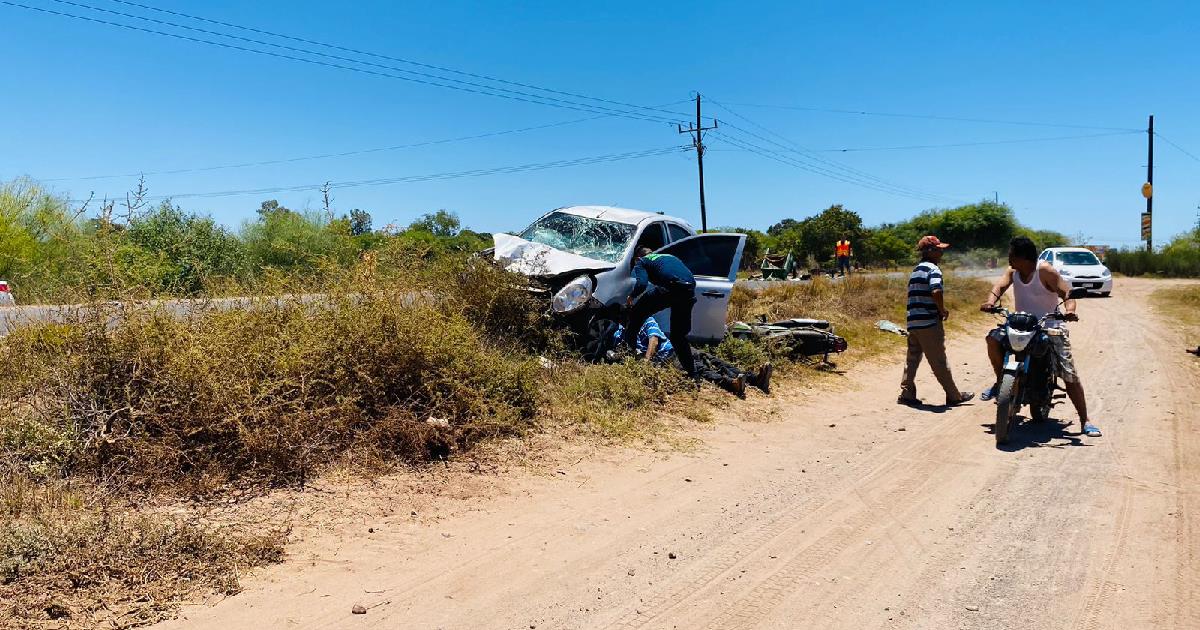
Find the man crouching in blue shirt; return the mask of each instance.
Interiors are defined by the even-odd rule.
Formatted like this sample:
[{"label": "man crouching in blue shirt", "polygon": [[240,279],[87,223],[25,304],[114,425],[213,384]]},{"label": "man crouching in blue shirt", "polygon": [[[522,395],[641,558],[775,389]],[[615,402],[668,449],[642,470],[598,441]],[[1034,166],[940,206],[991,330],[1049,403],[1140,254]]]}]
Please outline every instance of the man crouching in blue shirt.
[{"label": "man crouching in blue shirt", "polygon": [[[687,338],[691,331],[693,308],[696,302],[695,293],[696,284],[693,274],[678,258],[668,254],[655,254],[648,248],[641,248],[635,254],[635,259],[631,274],[635,281],[634,288],[626,303],[631,308],[626,329],[640,331],[645,321],[654,314],[665,309],[670,309],[670,330],[668,337],[675,350],[679,363],[687,374],[694,378],[696,373],[692,351]],[[635,349],[636,335],[630,335],[623,340],[630,349]]]},{"label": "man crouching in blue shirt", "polygon": [[[743,370],[709,353],[697,350],[695,357],[698,367],[697,372],[698,376],[734,393],[738,396],[744,398],[747,385],[753,385],[769,395],[772,367],[770,363],[764,364],[754,373]],[[636,336],[635,349],[638,354],[657,365],[668,365],[676,358],[672,344],[660,328],[655,318],[652,316],[647,318]],[[614,346],[621,344],[625,338],[625,328],[618,325],[612,334]]]}]

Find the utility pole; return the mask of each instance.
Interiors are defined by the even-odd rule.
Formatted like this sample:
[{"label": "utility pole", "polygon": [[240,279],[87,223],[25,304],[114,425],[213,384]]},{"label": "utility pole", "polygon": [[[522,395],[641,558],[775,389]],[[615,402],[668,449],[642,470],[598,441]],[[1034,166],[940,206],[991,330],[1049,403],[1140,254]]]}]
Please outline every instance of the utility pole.
[{"label": "utility pole", "polygon": [[1149,117],[1148,131],[1148,150],[1147,181],[1144,193],[1146,200],[1146,218],[1143,223],[1149,223],[1149,227],[1144,227],[1145,236],[1147,244],[1147,250],[1153,253],[1152,236],[1152,211],[1153,189],[1154,133],[1154,117],[1151,113]]},{"label": "utility pole", "polygon": [[707,232],[704,184],[703,157],[705,150],[703,142],[703,132],[712,129],[716,129],[718,125],[717,120],[713,119],[712,127],[703,127],[701,116],[701,95],[697,92],[695,99],[696,105],[696,123],[689,123],[689,127],[685,129],[681,125],[677,125],[678,133],[687,133],[692,135],[693,146],[696,150],[699,180],[699,195],[702,232]]}]

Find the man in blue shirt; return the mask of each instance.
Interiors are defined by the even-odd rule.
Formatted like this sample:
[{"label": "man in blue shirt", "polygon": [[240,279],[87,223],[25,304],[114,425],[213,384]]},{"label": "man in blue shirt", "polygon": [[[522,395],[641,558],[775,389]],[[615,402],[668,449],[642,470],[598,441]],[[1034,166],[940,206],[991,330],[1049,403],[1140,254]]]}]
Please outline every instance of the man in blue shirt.
[{"label": "man in blue shirt", "polygon": [[[670,332],[668,337],[685,372],[695,378],[696,372],[692,350],[687,338],[691,330],[693,309],[696,301],[695,294],[696,283],[693,274],[679,259],[672,255],[651,253],[650,248],[641,248],[636,252],[631,274],[635,282],[634,290],[626,301],[630,309],[627,329],[641,330],[644,322],[654,314],[665,309],[670,309]],[[635,348],[636,339],[625,339],[626,346]]]},{"label": "man in blue shirt", "polygon": [[[698,351],[693,354],[697,364],[697,375],[744,398],[747,384],[758,387],[765,393],[769,393],[772,366],[768,363],[752,374],[741,369],[709,353]],[[648,360],[661,365],[668,363],[674,358],[674,347],[659,326],[655,318],[652,316],[646,319],[636,338],[635,347],[638,354]],[[613,345],[619,345],[624,339],[624,327],[619,325],[613,333]]]},{"label": "man in blue shirt", "polygon": [[944,389],[946,406],[957,406],[974,398],[973,392],[960,392],[955,383],[948,364],[945,348],[945,332],[942,322],[950,316],[944,304],[942,273],[938,265],[949,244],[943,243],[935,236],[929,235],[920,239],[917,248],[921,255],[921,260],[911,273],[908,286],[907,313],[907,339],[908,345],[906,365],[902,378],[901,391],[897,403],[914,406],[920,402],[916,395],[915,376],[922,359],[927,359],[936,378]]}]

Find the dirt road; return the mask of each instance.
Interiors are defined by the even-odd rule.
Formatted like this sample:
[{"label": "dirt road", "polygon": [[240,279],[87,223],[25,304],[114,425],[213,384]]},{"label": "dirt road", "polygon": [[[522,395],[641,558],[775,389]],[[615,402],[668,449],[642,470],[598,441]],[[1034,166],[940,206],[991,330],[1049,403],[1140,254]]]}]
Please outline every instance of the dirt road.
[{"label": "dirt road", "polygon": [[[311,533],[294,547],[292,560],[247,580],[247,592],[210,606],[191,606],[170,627],[224,630],[290,628],[1200,628],[1200,572],[1197,482],[1200,478],[1200,409],[1194,391],[1200,372],[1179,334],[1145,309],[1152,282],[1123,280],[1110,298],[1084,301],[1072,330],[1077,359],[1103,439],[1078,438],[1078,424],[1025,425],[1015,432],[1013,449],[997,450],[988,429],[995,407],[984,402],[948,411],[896,407],[898,361],[858,372],[863,385],[832,396],[780,402],[758,421],[724,421],[703,436],[704,446],[691,453],[624,453],[563,468],[562,473],[508,481],[503,497],[460,501],[456,513],[436,521],[412,517],[402,495],[387,510],[372,505],[353,528]],[[978,391],[990,378],[979,335],[954,341],[950,353],[959,384]],[[919,382],[928,401],[941,401],[927,370]],[[1076,419],[1065,403],[1055,408],[1054,418]],[[351,615],[355,602],[369,607],[367,615]]]}]

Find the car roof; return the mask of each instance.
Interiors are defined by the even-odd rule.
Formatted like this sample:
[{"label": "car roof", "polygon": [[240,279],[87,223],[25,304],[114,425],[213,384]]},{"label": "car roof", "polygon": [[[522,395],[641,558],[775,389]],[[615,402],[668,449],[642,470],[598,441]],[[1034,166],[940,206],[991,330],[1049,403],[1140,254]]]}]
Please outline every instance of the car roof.
[{"label": "car roof", "polygon": [[1078,247],[1053,247],[1047,248],[1043,251],[1062,252],[1084,252],[1095,253],[1090,250],[1086,248]]},{"label": "car roof", "polygon": [[599,219],[635,225],[648,220],[670,220],[684,225],[691,228],[690,224],[679,218],[655,212],[609,206],[574,206],[559,208],[556,211],[594,219]]}]

